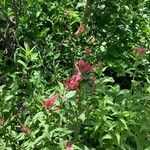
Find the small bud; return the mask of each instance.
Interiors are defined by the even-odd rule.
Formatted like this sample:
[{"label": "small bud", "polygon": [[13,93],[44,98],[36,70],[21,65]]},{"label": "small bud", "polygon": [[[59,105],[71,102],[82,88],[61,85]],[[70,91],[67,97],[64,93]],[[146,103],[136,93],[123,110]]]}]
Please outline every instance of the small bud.
[{"label": "small bud", "polygon": [[99,80],[95,77],[91,77],[91,82],[95,84],[99,82]]},{"label": "small bud", "polygon": [[86,55],[91,56],[92,54],[92,49],[88,48],[86,48],[85,51]]},{"label": "small bud", "polygon": [[29,134],[29,128],[27,126],[23,125],[22,126],[21,130],[26,134]]},{"label": "small bud", "polygon": [[96,80],[96,77],[92,77],[91,80],[93,82],[97,81]]}]

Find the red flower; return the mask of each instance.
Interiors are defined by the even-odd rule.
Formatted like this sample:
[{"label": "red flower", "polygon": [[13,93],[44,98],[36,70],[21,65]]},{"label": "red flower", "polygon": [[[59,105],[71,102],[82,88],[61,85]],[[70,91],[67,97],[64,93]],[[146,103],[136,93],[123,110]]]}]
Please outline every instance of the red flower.
[{"label": "red flower", "polygon": [[53,106],[54,102],[58,99],[58,94],[53,95],[50,99],[46,99],[43,103],[43,105],[47,108]]},{"label": "red flower", "polygon": [[27,126],[23,125],[22,126],[22,130],[25,134],[29,134],[29,128]]},{"label": "red flower", "polygon": [[71,139],[70,141],[69,139],[66,143],[66,150],[73,150],[72,145]]},{"label": "red flower", "polygon": [[91,65],[87,63],[82,60],[78,60],[80,61],[76,63],[76,69],[78,72],[85,73],[89,73],[93,71],[93,66],[91,66]]},{"label": "red flower", "polygon": [[85,32],[85,28],[83,24],[80,24],[79,28],[78,29],[75,33],[76,36],[80,35],[81,33]]},{"label": "red flower", "polygon": [[135,49],[136,54],[140,55],[144,55],[146,53],[146,49],[144,48],[139,48]]},{"label": "red flower", "polygon": [[85,51],[86,55],[90,56],[91,54],[92,56],[92,50],[90,48],[86,48]]},{"label": "red flower", "polygon": [[75,74],[68,80],[64,82],[64,87],[68,88],[70,90],[77,90],[77,89],[79,85],[81,80],[81,76],[80,73],[76,73],[78,74]]}]

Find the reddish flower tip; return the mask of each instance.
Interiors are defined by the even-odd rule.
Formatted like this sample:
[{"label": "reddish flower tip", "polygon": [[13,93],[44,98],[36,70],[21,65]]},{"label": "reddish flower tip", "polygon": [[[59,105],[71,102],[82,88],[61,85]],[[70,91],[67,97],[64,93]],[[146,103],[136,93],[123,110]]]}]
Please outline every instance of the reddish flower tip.
[{"label": "reddish flower tip", "polygon": [[86,55],[91,56],[92,54],[92,49],[88,48],[86,48],[85,51]]},{"label": "reddish flower tip", "polygon": [[76,37],[77,36],[85,32],[85,26],[81,23],[78,29],[75,33]]},{"label": "reddish flower tip", "polygon": [[81,76],[80,73],[76,73],[78,74],[74,74],[70,79],[65,81],[64,83],[64,87],[69,89],[70,90],[77,90],[81,80]]},{"label": "reddish flower tip", "polygon": [[29,134],[29,128],[27,126],[23,125],[22,126],[21,130],[26,134]]},{"label": "reddish flower tip", "polygon": [[83,61],[85,60],[79,60],[76,64],[75,70],[76,68],[76,70],[81,72],[82,73],[86,73],[84,74],[89,73],[93,71],[93,66],[85,62]]},{"label": "reddish flower tip", "polygon": [[47,108],[52,107],[54,103],[58,98],[58,94],[53,95],[50,99],[45,99],[47,100],[43,101],[43,105]]},{"label": "reddish flower tip", "polygon": [[96,84],[100,81],[95,77],[92,77],[91,80],[92,83]]},{"label": "reddish flower tip", "polygon": [[96,81],[96,77],[92,77],[91,80],[93,83]]},{"label": "reddish flower tip", "polygon": [[139,48],[135,49],[135,53],[138,55],[144,55],[146,53],[146,49],[141,47],[142,48]]},{"label": "reddish flower tip", "polygon": [[66,150],[73,150],[72,145],[71,139],[70,141],[69,139],[66,143]]}]

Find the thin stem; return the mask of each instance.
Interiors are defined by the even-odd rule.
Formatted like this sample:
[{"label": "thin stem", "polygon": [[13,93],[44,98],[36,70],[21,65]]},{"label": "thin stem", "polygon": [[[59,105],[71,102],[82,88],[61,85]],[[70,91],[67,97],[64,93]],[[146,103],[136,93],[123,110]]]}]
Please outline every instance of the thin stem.
[{"label": "thin stem", "polygon": [[82,106],[81,102],[84,101],[85,97],[84,96],[84,89],[83,85],[80,86],[79,101],[77,103],[76,120],[76,124],[75,127],[76,127],[75,132],[75,138],[77,141],[78,137],[78,136],[80,132],[81,128],[82,120],[79,119],[79,117],[83,111],[83,108],[80,106]]},{"label": "thin stem", "polygon": [[137,57],[136,59],[135,66],[135,70],[133,74],[132,82],[130,92],[132,94],[134,89],[134,85],[133,80],[134,82],[138,69],[137,68],[139,63],[138,62]]}]

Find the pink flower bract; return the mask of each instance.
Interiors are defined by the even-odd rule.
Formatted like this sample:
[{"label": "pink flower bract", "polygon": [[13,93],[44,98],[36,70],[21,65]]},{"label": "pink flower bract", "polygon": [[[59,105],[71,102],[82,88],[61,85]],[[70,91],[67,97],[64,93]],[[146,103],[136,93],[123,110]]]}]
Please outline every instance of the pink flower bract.
[{"label": "pink flower bract", "polygon": [[70,141],[69,139],[66,143],[66,150],[73,150],[72,145],[71,139]]},{"label": "pink flower bract", "polygon": [[54,102],[58,99],[58,94],[53,95],[50,99],[46,99],[43,103],[43,105],[47,108],[53,106]]},{"label": "pink flower bract", "polygon": [[81,77],[79,73],[75,74],[68,80],[64,82],[64,86],[70,90],[77,90],[78,87],[80,83],[81,79]]},{"label": "pink flower bract", "polygon": [[86,48],[85,51],[86,55],[91,56],[92,54],[92,49],[88,48]]},{"label": "pink flower bract", "polygon": [[27,126],[23,125],[22,126],[22,130],[25,134],[29,134],[29,128]]},{"label": "pink flower bract", "polygon": [[141,47],[142,48],[139,48],[135,49],[136,54],[140,55],[144,55],[146,53],[146,49]]},{"label": "pink flower bract", "polygon": [[83,60],[79,60],[76,64],[77,65],[76,70],[81,72],[82,73],[89,73],[93,71],[93,66],[87,63]]},{"label": "pink flower bract", "polygon": [[78,29],[75,33],[76,36],[80,35],[80,34],[85,32],[85,28],[83,24],[80,24],[79,28]]}]

